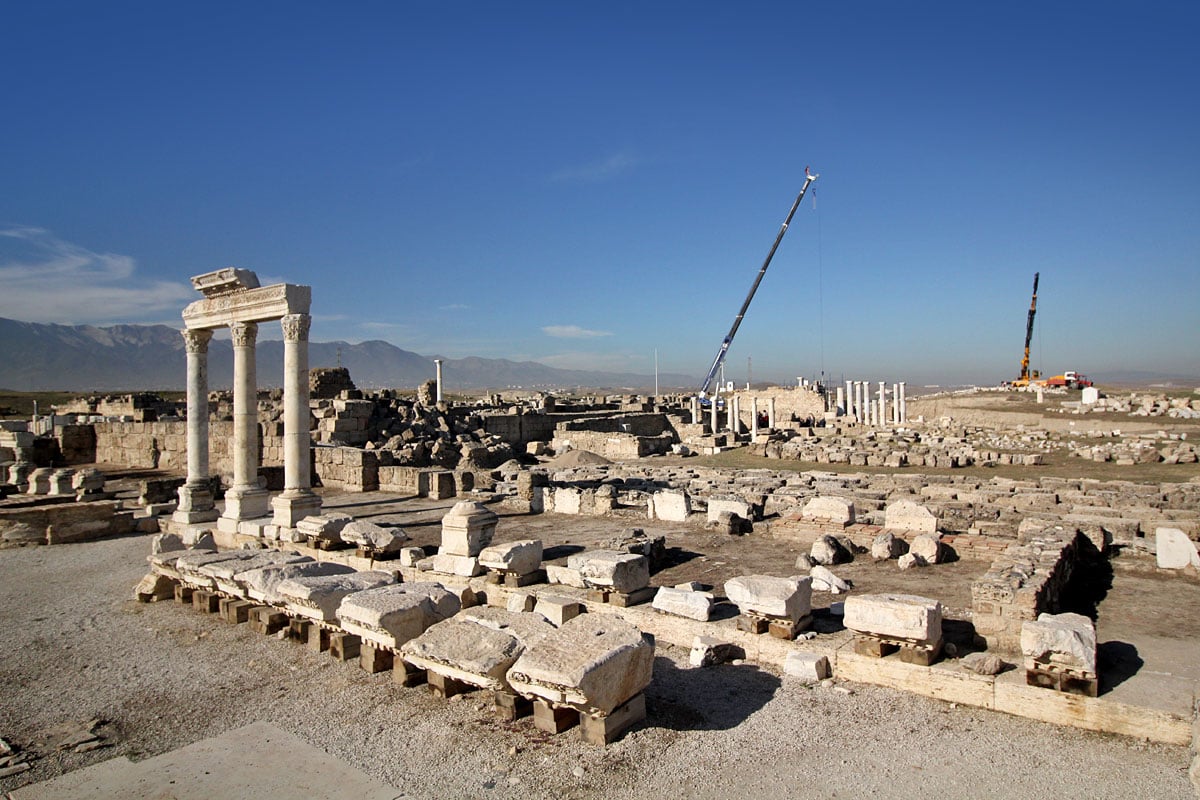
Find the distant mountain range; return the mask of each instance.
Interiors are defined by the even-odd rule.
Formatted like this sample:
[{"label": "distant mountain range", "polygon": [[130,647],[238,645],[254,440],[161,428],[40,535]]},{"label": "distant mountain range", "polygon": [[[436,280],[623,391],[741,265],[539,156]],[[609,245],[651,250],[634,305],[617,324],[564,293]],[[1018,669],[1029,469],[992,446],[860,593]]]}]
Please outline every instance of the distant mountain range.
[{"label": "distant mountain range", "polygon": [[[163,325],[120,325],[104,327],[32,323],[0,318],[0,387],[20,391],[84,391],[180,390],[186,387],[186,360],[180,331]],[[444,360],[444,377],[448,392],[456,389],[555,388],[581,387],[617,390],[654,390],[654,375],[559,369],[535,362],[470,357]],[[310,342],[310,367],[346,366],[359,388],[412,388],[436,375],[432,356],[425,356],[376,340],[353,344],[342,342]],[[257,378],[260,388],[282,386],[283,342],[259,341],[257,349]],[[210,387],[227,388],[232,384],[233,358],[230,341],[213,340],[209,349]],[[674,374],[659,374],[659,388],[694,388],[700,383],[698,378]]]}]

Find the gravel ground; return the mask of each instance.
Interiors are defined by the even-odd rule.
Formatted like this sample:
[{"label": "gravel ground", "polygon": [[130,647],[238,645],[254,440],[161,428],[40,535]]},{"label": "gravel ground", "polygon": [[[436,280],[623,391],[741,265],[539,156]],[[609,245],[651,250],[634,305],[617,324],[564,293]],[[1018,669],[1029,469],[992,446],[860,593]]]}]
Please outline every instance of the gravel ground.
[{"label": "gravel ground", "polygon": [[[131,537],[84,544],[0,550],[0,737],[33,754],[31,771],[0,780],[0,790],[9,790],[120,755],[140,760],[257,720],[269,720],[415,798],[589,798],[766,796],[800,792],[806,797],[1195,798],[1186,774],[1189,753],[1184,749],[1048,725],[858,684],[808,688],[747,664],[688,670],[684,650],[661,648],[648,698],[648,722],[606,749],[583,746],[572,731],[554,738],[536,731],[528,720],[509,725],[494,721],[481,694],[435,702],[425,690],[394,687],[389,672],[371,676],[361,669],[167,602],[143,605],[127,599],[145,569],[150,537]],[[83,754],[56,749],[64,729],[98,718],[109,746]]]}]

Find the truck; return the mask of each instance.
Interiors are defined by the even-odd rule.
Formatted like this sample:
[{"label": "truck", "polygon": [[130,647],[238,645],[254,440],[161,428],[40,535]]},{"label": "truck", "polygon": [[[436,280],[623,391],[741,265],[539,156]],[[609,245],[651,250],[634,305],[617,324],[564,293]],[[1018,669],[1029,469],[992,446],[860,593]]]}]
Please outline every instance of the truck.
[{"label": "truck", "polygon": [[1050,377],[1044,380],[1043,384],[1048,387],[1059,387],[1077,390],[1094,386],[1093,382],[1085,375],[1074,371],[1067,371],[1062,374]]}]

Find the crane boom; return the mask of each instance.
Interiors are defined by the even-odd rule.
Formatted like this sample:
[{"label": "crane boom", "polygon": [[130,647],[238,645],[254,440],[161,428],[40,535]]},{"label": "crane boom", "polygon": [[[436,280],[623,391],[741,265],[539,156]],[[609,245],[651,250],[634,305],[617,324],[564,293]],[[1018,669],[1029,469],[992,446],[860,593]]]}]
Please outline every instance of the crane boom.
[{"label": "crane boom", "polygon": [[729,348],[782,239],[790,224],[811,183],[817,179],[820,175],[811,174],[806,166],[805,171],[805,181],[785,220],[782,225],[766,258],[727,335],[724,339],[711,366],[700,388],[702,398],[708,391],[716,374],[725,358]]},{"label": "crane boom", "polygon": [[1020,375],[1018,380],[1028,382],[1031,377],[1029,369],[1030,357],[1030,348],[1036,311],[1037,295],[1038,285],[1040,273],[1035,273],[1032,298],[1028,316],[1023,356],[1021,363],[1021,368]]}]

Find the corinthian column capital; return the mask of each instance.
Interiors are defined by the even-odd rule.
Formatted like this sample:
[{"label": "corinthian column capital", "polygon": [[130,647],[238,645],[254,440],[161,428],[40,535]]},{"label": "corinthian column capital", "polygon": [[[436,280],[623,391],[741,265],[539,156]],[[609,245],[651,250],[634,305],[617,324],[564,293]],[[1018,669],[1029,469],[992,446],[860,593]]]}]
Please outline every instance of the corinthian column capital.
[{"label": "corinthian column capital", "polygon": [[185,344],[185,352],[195,354],[202,354],[207,353],[209,343],[213,335],[213,331],[209,329],[186,329],[182,331]]},{"label": "corinthian column capital", "polygon": [[235,322],[230,325],[230,331],[234,347],[253,347],[256,342],[258,327],[257,323],[249,322]]},{"label": "corinthian column capital", "polygon": [[291,342],[307,341],[311,324],[311,316],[307,314],[290,314],[282,317],[281,321],[283,333],[285,340]]}]

